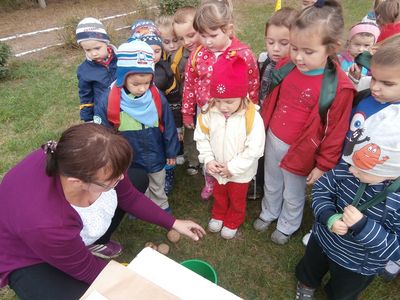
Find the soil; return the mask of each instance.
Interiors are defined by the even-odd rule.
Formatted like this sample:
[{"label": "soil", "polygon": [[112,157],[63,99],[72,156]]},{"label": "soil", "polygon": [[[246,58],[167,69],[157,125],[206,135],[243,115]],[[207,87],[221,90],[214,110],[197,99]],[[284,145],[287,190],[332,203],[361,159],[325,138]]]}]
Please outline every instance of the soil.
[{"label": "soil", "polygon": [[[10,11],[0,11],[0,39],[12,36],[55,27],[62,27],[72,19],[79,20],[85,17],[92,16],[98,18],[102,18],[114,15],[126,13],[134,11],[143,11],[144,8],[152,6],[151,1],[114,0],[112,1],[106,0],[46,0],[47,8],[40,8],[39,5],[31,7]],[[27,36],[5,41],[12,48],[13,54],[16,54],[38,48],[63,42],[59,31],[50,32]],[[117,28],[130,25],[137,15],[124,16],[110,20],[102,21],[107,28]],[[146,3],[145,5],[139,3]]]}]

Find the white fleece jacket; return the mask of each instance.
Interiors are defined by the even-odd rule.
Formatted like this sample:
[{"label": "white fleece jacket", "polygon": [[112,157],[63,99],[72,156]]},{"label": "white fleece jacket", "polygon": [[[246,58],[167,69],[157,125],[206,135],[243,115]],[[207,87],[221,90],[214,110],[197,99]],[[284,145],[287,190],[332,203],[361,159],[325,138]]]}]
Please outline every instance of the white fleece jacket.
[{"label": "white fleece jacket", "polygon": [[246,132],[246,124],[245,109],[235,113],[226,119],[224,115],[214,106],[206,113],[201,113],[202,122],[209,130],[209,134],[203,132],[198,122],[194,133],[194,137],[199,153],[199,161],[205,164],[213,160],[222,163],[227,163],[228,169],[232,176],[231,178],[224,178],[217,174],[213,174],[219,184],[224,184],[231,182],[243,183],[248,182],[253,178],[257,171],[258,159],[264,154],[265,140],[265,131],[263,121],[257,110],[255,114],[252,128],[248,135]]}]

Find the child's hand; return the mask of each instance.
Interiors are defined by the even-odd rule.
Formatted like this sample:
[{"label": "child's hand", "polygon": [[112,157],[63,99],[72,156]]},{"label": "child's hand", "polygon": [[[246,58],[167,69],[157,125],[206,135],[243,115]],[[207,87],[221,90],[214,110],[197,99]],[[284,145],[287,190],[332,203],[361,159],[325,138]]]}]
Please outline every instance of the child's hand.
[{"label": "child's hand", "polygon": [[183,137],[184,139],[183,135],[183,134],[184,133],[180,132],[178,134],[178,139],[180,142],[183,141]]},{"label": "child's hand", "polygon": [[345,206],[343,213],[342,221],[349,227],[351,227],[358,222],[363,218],[363,214],[355,207],[351,205],[350,205],[346,207]]},{"label": "child's hand", "polygon": [[189,115],[183,115],[183,123],[185,127],[186,128],[193,129],[195,128],[194,123],[193,116]]},{"label": "child's hand", "polygon": [[170,166],[172,166],[176,165],[176,159],[174,158],[167,158],[166,160],[166,164]]},{"label": "child's hand", "polygon": [[350,66],[349,71],[349,78],[356,82],[360,80],[361,76],[361,69],[355,62],[354,64]]},{"label": "child's hand", "polygon": [[324,173],[324,171],[322,171],[316,167],[310,172],[311,173],[307,176],[306,183],[309,185],[314,184]]},{"label": "child's hand", "polygon": [[219,173],[220,162],[219,164],[217,161],[213,160],[209,162],[206,165],[206,171],[211,174],[215,174]]},{"label": "child's hand", "polygon": [[332,226],[331,231],[339,235],[345,235],[348,231],[348,226],[343,221],[339,219],[340,220],[335,221]]},{"label": "child's hand", "polygon": [[228,178],[232,177],[232,175],[229,171],[226,163],[222,164],[220,164],[219,171],[218,173],[224,178]]}]

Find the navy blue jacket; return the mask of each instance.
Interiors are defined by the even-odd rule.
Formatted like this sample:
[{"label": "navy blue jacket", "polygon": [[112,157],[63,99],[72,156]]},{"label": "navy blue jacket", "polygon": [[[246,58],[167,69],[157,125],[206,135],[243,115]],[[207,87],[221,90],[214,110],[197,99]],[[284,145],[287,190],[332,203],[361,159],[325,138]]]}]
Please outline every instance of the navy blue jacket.
[{"label": "navy blue jacket", "polygon": [[86,122],[89,121],[93,121],[94,108],[101,96],[116,79],[117,57],[113,51],[113,58],[108,67],[105,66],[87,59],[78,66],[77,71],[79,95],[81,108],[80,111],[80,119]]},{"label": "navy blue jacket", "polygon": [[[167,101],[164,95],[160,93],[162,108],[162,119],[164,127],[164,132],[160,131],[159,127],[149,127],[144,125],[131,117],[125,112],[121,110],[120,117],[120,125],[118,130],[129,142],[134,152],[132,166],[143,169],[148,173],[153,173],[161,171],[164,167],[166,163],[166,158],[176,158],[179,151],[180,146],[173,116],[171,112]],[[110,88],[102,96],[94,108],[94,122],[109,127],[114,127],[108,122],[107,115],[108,97]],[[149,89],[147,92],[151,93]]]},{"label": "navy blue jacket", "polygon": [[[342,213],[344,208],[351,203],[361,182],[349,172],[347,163],[342,160],[334,169],[325,173],[314,185],[312,194],[313,198],[312,206],[316,221],[313,227],[314,236],[328,257],[341,266],[349,270],[365,275],[372,275],[379,274],[384,268],[388,260],[396,261],[400,259],[400,193],[389,193],[386,200],[368,209],[363,213],[366,217],[366,221],[355,230],[357,222],[346,235],[338,235],[330,231],[326,225],[329,217],[336,213]],[[359,203],[364,203],[383,190],[392,181],[388,180],[381,183],[368,185]]]}]

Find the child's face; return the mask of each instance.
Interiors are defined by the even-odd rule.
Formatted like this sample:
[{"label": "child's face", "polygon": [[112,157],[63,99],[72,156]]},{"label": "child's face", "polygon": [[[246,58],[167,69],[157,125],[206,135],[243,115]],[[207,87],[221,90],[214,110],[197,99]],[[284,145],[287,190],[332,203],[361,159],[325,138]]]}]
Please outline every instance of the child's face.
[{"label": "child's face", "polygon": [[161,58],[162,54],[162,50],[161,46],[157,45],[151,45],[152,50],[153,48],[154,54],[154,62],[155,64],[159,62]]},{"label": "child's face", "polygon": [[231,41],[230,36],[232,35],[233,27],[228,25],[225,31],[223,31],[220,27],[216,30],[207,29],[206,31],[200,34],[202,44],[213,52],[218,52],[223,51],[229,47]]},{"label": "child's face", "polygon": [[176,23],[173,25],[174,31],[178,39],[186,49],[188,49],[190,52],[196,49],[198,45],[200,40],[198,32],[194,30],[192,22],[186,22],[188,23],[176,24]]},{"label": "child's face", "polygon": [[373,64],[372,63],[371,68],[372,77],[371,79],[370,88],[372,96],[378,101],[384,103],[396,103],[400,102],[400,75],[399,66],[385,66]]},{"label": "child's face", "polygon": [[176,52],[180,46],[178,39],[172,31],[169,32],[165,31],[160,33],[162,34],[161,35],[163,47],[167,54],[172,54]]},{"label": "child's face", "polygon": [[302,6],[302,10],[303,9],[310,6],[314,4],[317,0],[300,0]]},{"label": "child's face", "polygon": [[133,96],[138,97],[143,95],[149,88],[152,81],[153,75],[151,74],[131,74],[126,77],[125,87]]},{"label": "child's face", "polygon": [[221,99],[215,98],[214,101],[215,105],[220,112],[226,117],[228,117],[237,111],[241,103],[242,99],[240,98],[231,98]]},{"label": "child's face", "polygon": [[276,62],[282,58],[288,55],[289,51],[289,29],[283,26],[269,25],[267,31],[267,35],[265,38],[266,47],[268,54],[269,58]]},{"label": "child's face", "polygon": [[357,167],[351,165],[349,168],[350,173],[352,173],[352,175],[360,180],[360,182],[366,183],[369,184],[375,184],[380,183],[386,180],[392,179],[394,178],[390,178],[374,175],[370,174],[363,171]]},{"label": "child's face", "polygon": [[352,57],[355,57],[361,53],[365,51],[369,51],[374,44],[374,36],[366,36],[358,34],[355,34],[349,42],[348,49],[349,52]]},{"label": "child's face", "polygon": [[94,40],[87,40],[81,42],[80,45],[84,51],[86,55],[90,60],[98,62],[105,60],[108,56],[107,44],[103,42]]},{"label": "child's face", "polygon": [[306,72],[317,69],[321,69],[325,67],[329,55],[326,46],[322,44],[321,37],[315,32],[311,32],[308,30],[300,30],[296,28],[290,31],[290,49],[289,51],[291,59],[298,69],[302,72]]}]

